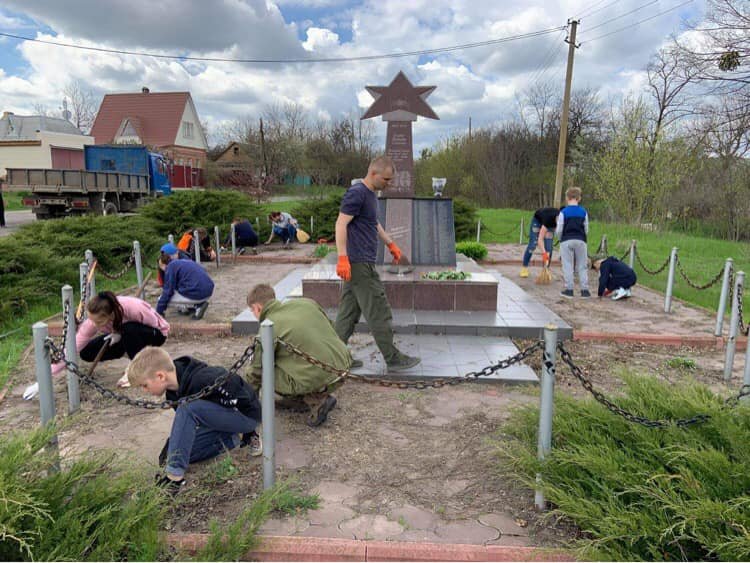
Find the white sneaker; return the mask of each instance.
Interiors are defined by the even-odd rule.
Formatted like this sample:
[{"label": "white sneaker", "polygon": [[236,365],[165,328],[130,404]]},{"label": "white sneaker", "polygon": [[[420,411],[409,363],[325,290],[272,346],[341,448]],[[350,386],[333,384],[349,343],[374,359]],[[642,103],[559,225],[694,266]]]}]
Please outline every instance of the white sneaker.
[{"label": "white sneaker", "polygon": [[39,387],[38,383],[34,383],[25,389],[23,395],[23,399],[28,401],[36,397],[39,392]]},{"label": "white sneaker", "polygon": [[625,290],[626,294],[625,297],[631,297],[632,295],[631,289],[629,288]]},{"label": "white sneaker", "polygon": [[623,288],[618,288],[614,293],[611,299],[616,301],[628,296],[628,291]]}]

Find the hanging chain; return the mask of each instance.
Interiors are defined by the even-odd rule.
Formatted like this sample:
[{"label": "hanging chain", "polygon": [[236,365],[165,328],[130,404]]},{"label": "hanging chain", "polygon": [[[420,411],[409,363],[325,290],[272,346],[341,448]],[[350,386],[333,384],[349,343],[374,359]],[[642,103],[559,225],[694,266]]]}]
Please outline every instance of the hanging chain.
[{"label": "hanging chain", "polygon": [[618,406],[605,397],[602,393],[594,389],[592,383],[585,376],[582,369],[575,364],[570,353],[565,348],[562,343],[558,343],[558,348],[560,352],[562,360],[570,369],[572,374],[578,379],[585,389],[591,393],[595,400],[607,408],[611,412],[624,418],[630,422],[636,423],[649,428],[663,428],[671,426],[684,427],[694,424],[699,424],[704,423],[710,419],[710,415],[700,414],[689,418],[672,420],[654,420],[634,414]]},{"label": "hanging chain", "polygon": [[750,384],[744,384],[741,388],[738,394],[731,397],[725,400],[725,405],[730,408],[734,408],[738,405],[740,400],[745,397],[750,397]]},{"label": "hanging chain", "polygon": [[740,285],[737,292],[738,314],[738,319],[739,329],[741,333],[747,336],[750,326],[747,326],[744,321],[743,304],[744,290],[744,286]]},{"label": "hanging chain", "polygon": [[487,227],[482,222],[481,227],[481,231],[486,231],[491,234],[495,235],[496,237],[503,238],[507,237],[515,233],[516,231],[516,226],[512,227],[508,232],[498,234],[498,233],[492,230]]},{"label": "hanging chain", "polygon": [[125,275],[133,266],[135,262],[135,251],[133,250],[130,255],[127,261],[123,267],[119,272],[113,274],[105,271],[101,268],[99,268],[100,273],[106,278],[110,280],[115,280],[119,279]]},{"label": "hanging chain", "polygon": [[239,375],[238,372],[247,361],[252,359],[257,341],[255,337],[240,357],[225,374],[217,378],[213,383],[194,394],[183,397],[175,401],[169,400],[157,402],[141,399],[133,399],[127,396],[113,391],[103,386],[89,374],[84,374],[76,363],[65,358],[63,352],[57,347],[52,339],[47,337],[46,344],[50,351],[51,360],[55,363],[64,362],[66,367],[79,378],[80,382],[93,388],[106,398],[131,406],[143,408],[149,410],[176,408],[183,404],[189,403],[206,397],[216,392],[226,396],[223,386],[233,375]]},{"label": "hanging chain", "polygon": [[364,383],[401,389],[415,389],[438,388],[446,386],[453,386],[478,379],[479,377],[492,375],[497,371],[511,366],[522,361],[539,349],[543,348],[543,341],[539,341],[513,356],[490,365],[479,371],[468,372],[461,378],[438,378],[427,380],[401,380],[371,377],[351,373],[347,370],[342,370],[315,358],[293,345],[279,338],[277,342],[291,353],[300,357],[309,363],[341,378],[345,378]]},{"label": "hanging chain", "polygon": [[645,266],[638,251],[636,246],[636,258],[642,269],[647,273],[651,275],[657,275],[666,269],[669,264],[671,256],[668,256],[666,260],[659,268],[655,270],[651,270]]},{"label": "hanging chain", "polygon": [[691,287],[697,290],[705,290],[717,284],[723,277],[724,267],[717,273],[715,277],[705,284],[700,285],[690,280],[683,268],[678,254],[676,258],[676,263],[678,272],[685,282]]},{"label": "hanging chain", "polygon": [[[87,265],[84,277],[83,287],[81,293],[81,298],[78,305],[75,317],[76,323],[80,324],[84,319],[85,313],[85,309],[90,297],[90,290],[91,286],[90,281],[90,275],[91,265]],[[98,264],[95,261],[94,264]]]}]

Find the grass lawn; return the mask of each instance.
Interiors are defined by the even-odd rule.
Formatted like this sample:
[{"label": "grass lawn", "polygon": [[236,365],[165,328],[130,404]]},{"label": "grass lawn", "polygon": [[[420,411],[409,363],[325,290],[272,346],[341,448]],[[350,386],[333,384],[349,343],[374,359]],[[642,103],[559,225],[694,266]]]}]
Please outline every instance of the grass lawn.
[{"label": "grass lawn", "polygon": [[24,206],[21,202],[22,198],[28,195],[28,192],[13,192],[3,191],[2,194],[3,199],[5,208],[5,211],[13,211],[27,209],[31,209]]},{"label": "grass lawn", "polygon": [[[628,250],[631,240],[636,240],[639,254],[645,265],[651,270],[657,269],[668,257],[672,247],[678,247],[681,262],[688,277],[697,284],[705,284],[723,269],[725,258],[734,258],[735,271],[747,271],[750,266],[750,244],[705,238],[667,231],[654,232],[623,224],[605,223],[592,220],[590,225],[589,242],[589,253],[595,253],[603,233],[607,235],[609,254],[620,258]],[[481,243],[519,243],[520,219],[524,220],[524,244],[528,241],[528,226],[534,212],[514,209],[479,209],[479,215],[482,222]],[[689,287],[677,272],[675,279],[674,296],[692,304],[715,310],[719,301],[720,283],[702,292]],[[635,268],[639,283],[659,291],[665,291],[668,270],[654,276],[648,274],[636,263]],[[519,245],[519,260],[523,254]]]}]

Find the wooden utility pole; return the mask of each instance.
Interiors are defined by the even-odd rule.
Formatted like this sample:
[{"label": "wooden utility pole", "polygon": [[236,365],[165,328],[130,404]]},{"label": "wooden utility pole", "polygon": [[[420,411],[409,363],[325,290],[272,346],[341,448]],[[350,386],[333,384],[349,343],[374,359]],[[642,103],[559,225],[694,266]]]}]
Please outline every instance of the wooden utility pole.
[{"label": "wooden utility pole", "polygon": [[268,174],[268,167],[266,158],[265,143],[263,123],[262,118],[260,120],[260,126],[259,130],[260,136],[262,157],[263,165],[263,169],[267,178]]},{"label": "wooden utility pole", "polygon": [[576,47],[576,33],[578,20],[570,20],[571,28],[569,37],[565,41],[569,43],[569,47],[563,103],[560,127],[560,134],[556,175],[554,194],[552,205],[557,206],[562,203],[562,189],[566,151],[571,87],[574,55]]},{"label": "wooden utility pole", "polygon": [[472,121],[471,117],[469,117],[468,126],[468,135],[469,141],[471,144],[472,136]]}]

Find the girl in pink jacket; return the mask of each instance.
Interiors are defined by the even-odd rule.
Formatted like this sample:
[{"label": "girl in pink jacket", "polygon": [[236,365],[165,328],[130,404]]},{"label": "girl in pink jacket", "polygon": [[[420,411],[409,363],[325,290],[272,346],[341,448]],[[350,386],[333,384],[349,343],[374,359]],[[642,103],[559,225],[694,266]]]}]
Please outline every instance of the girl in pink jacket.
[{"label": "girl in pink jacket", "polygon": [[[147,346],[161,346],[166,340],[170,327],[167,321],[153,309],[149,303],[138,298],[122,296],[118,297],[110,291],[104,291],[93,297],[87,305],[88,317],[78,328],[76,335],[76,347],[82,360],[92,363],[103,346],[109,344],[99,361],[105,361],[119,358],[126,354],[130,360],[141,350]],[[57,374],[65,368],[61,361],[53,366],[53,374]],[[118,386],[126,386],[127,378],[118,381]]]}]

